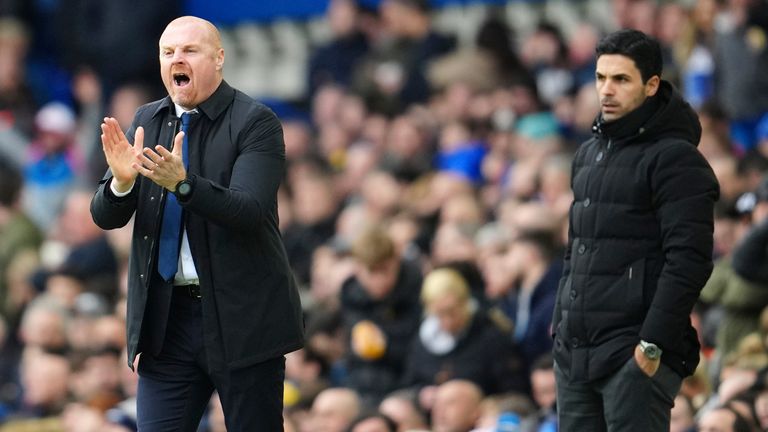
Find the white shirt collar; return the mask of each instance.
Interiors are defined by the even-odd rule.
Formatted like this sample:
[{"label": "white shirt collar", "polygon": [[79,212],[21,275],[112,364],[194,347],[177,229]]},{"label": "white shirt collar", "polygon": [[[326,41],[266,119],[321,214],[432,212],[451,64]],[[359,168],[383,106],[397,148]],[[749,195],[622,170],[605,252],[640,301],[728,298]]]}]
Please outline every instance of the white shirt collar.
[{"label": "white shirt collar", "polygon": [[178,104],[174,103],[175,108],[175,112],[177,116],[177,117],[181,117],[182,114],[186,112],[193,113],[198,113],[198,109],[196,108],[195,108],[191,110],[186,110]]}]

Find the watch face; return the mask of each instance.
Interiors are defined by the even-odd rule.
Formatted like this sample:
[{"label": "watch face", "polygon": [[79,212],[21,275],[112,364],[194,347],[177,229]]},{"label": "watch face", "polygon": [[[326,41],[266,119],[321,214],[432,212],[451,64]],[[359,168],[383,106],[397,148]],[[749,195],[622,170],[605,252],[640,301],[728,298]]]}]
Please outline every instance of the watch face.
[{"label": "watch face", "polygon": [[660,350],[657,346],[653,345],[649,345],[645,347],[643,351],[646,356],[651,359],[656,359],[660,357]]},{"label": "watch face", "polygon": [[178,187],[178,193],[181,195],[188,195],[191,191],[191,186],[190,184],[186,182],[182,182]]}]

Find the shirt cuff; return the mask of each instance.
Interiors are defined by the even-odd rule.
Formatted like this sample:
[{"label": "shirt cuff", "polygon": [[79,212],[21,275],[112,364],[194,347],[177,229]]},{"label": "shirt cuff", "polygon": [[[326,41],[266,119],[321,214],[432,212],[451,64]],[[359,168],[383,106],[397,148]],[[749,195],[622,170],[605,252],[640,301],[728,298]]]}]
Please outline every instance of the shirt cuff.
[{"label": "shirt cuff", "polygon": [[113,182],[111,180],[110,183],[110,190],[113,195],[118,198],[126,196],[131,192],[135,184],[135,181],[133,182],[128,190],[124,192],[118,192],[115,187]]}]

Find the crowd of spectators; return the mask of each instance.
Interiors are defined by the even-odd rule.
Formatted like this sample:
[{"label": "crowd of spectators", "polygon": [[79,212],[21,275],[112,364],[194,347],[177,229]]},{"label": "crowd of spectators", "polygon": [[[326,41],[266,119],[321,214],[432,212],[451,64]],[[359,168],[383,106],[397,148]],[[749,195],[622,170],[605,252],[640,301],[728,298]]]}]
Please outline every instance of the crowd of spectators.
[{"label": "crowd of spectators", "polygon": [[[501,413],[518,414],[525,432],[556,431],[555,389],[549,328],[560,272],[570,204],[570,160],[579,143],[589,135],[598,107],[594,86],[594,46],[604,33],[629,26],[658,37],[665,53],[664,78],[678,86],[699,114],[703,130],[699,148],[715,170],[723,194],[716,211],[714,271],[691,317],[700,334],[703,361],[695,375],[685,380],[672,413],[672,432],[728,426],[734,431],[768,430],[768,73],[768,5],[763,0],[614,0],[604,3],[611,19],[600,23],[583,20],[566,30],[537,16],[529,31],[521,32],[491,3],[469,42],[436,29],[428,0],[382,0],[376,7],[351,0],[330,0],[325,18],[330,37],[313,47],[303,68],[307,89],[300,99],[267,101],[282,119],[288,167],[279,195],[280,228],[302,293],[307,336],[305,349],[287,355],[284,403],[286,430],[303,432],[494,431]],[[130,227],[104,233],[90,220],[89,201],[105,168],[97,127],[106,114],[127,128],[138,105],[161,97],[154,48],[165,24],[184,10],[177,2],[31,1],[0,1],[0,431],[134,432],[136,375],[126,366],[124,316]],[[220,402],[214,395],[200,431],[225,431]],[[227,60],[247,69],[236,51],[227,51]],[[548,2],[536,2],[532,9],[541,12]]]}]

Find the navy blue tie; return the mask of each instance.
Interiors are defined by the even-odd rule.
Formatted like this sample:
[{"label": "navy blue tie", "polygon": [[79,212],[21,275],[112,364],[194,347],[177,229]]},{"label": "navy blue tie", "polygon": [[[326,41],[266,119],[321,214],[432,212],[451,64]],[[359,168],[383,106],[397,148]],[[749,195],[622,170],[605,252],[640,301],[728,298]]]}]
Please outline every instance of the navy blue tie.
[{"label": "navy blue tie", "polygon": [[[163,279],[167,281],[172,281],[176,273],[178,268],[182,215],[182,209],[177,200],[175,195],[171,193],[167,193],[161,229],[159,247],[158,270]],[[184,112],[181,116],[181,131],[184,132],[182,152],[185,168],[188,168],[188,144],[187,133],[190,120],[192,114]]]}]

